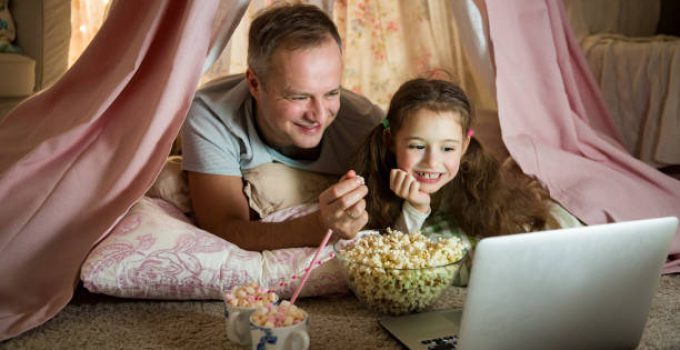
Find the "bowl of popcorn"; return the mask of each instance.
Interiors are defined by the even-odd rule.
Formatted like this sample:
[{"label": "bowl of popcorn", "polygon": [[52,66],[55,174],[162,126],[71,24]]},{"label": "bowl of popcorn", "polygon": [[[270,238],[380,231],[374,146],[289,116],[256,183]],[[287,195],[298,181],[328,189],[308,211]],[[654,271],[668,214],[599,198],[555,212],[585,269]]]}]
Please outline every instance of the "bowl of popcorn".
[{"label": "bowl of popcorn", "polygon": [[373,231],[363,231],[352,241],[339,240],[333,246],[336,257],[339,261],[345,278],[354,295],[369,308],[384,314],[398,315],[422,311],[431,305],[454,280],[459,271],[465,250],[463,245],[458,238],[429,238],[419,233],[406,234],[396,230],[388,229],[383,232]]}]

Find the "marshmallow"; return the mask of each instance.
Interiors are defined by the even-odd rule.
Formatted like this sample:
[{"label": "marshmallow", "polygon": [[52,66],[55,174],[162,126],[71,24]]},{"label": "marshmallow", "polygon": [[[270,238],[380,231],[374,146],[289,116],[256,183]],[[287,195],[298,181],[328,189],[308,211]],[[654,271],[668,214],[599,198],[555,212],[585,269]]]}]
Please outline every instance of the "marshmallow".
[{"label": "marshmallow", "polygon": [[304,311],[286,300],[284,300],[278,305],[271,304],[266,306],[258,307],[251,316],[251,321],[256,325],[269,328],[284,327],[290,326],[301,322],[305,320],[306,316]]},{"label": "marshmallow", "polygon": [[248,283],[233,288],[224,294],[224,299],[227,304],[234,307],[253,308],[274,303],[278,300],[278,295],[262,288],[256,283]]}]

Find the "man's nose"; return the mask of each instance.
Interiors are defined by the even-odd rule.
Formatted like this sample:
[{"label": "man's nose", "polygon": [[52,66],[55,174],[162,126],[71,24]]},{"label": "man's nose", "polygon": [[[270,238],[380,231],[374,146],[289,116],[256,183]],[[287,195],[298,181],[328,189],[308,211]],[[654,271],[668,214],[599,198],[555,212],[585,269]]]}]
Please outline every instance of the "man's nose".
[{"label": "man's nose", "polygon": [[325,112],[327,109],[322,99],[312,98],[308,104],[307,115],[307,119],[312,121],[319,122],[323,122],[323,118],[325,117]]}]

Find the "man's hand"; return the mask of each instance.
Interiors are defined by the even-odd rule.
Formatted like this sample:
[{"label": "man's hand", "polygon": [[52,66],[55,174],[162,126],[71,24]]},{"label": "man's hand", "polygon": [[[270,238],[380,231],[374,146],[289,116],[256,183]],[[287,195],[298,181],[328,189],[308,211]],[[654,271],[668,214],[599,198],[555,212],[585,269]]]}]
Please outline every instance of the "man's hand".
[{"label": "man's hand", "polygon": [[409,204],[419,211],[425,213],[429,212],[430,208],[430,194],[420,191],[420,184],[416,179],[405,171],[398,169],[392,169],[390,172],[390,189],[399,197],[409,202]]},{"label": "man's hand", "polygon": [[351,169],[341,178],[339,182],[329,188],[320,194],[319,199],[319,216],[321,224],[327,229],[331,229],[335,234],[344,239],[350,239],[355,237],[359,230],[360,230],[368,223],[368,214],[366,211],[366,203],[364,199],[368,192],[368,188],[364,184],[364,180],[360,177]]}]

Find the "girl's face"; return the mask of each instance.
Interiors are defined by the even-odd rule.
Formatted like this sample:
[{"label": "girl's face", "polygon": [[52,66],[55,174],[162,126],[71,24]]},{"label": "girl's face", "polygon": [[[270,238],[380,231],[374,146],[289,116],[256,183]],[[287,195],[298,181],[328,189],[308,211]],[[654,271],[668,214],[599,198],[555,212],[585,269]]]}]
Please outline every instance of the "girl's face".
[{"label": "girl's face", "polygon": [[400,129],[393,137],[393,146],[398,168],[407,172],[419,182],[421,191],[431,194],[436,192],[455,177],[458,172],[462,156],[467,148],[469,141],[464,135],[460,122],[460,113],[449,111],[436,112],[428,109],[420,109],[410,113],[406,118]]}]

